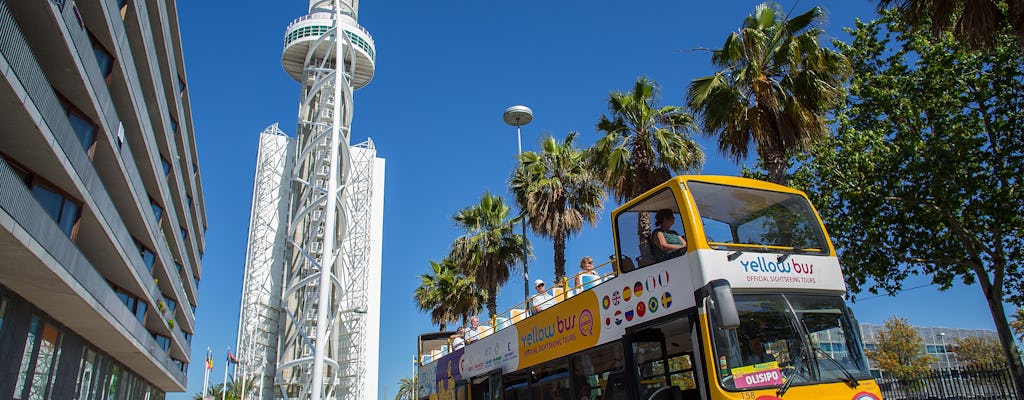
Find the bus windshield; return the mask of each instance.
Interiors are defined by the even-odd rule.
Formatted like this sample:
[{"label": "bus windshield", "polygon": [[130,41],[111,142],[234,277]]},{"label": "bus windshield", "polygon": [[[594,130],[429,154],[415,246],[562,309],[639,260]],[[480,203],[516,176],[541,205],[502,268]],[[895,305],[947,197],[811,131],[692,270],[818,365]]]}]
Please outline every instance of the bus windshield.
[{"label": "bus windshield", "polygon": [[[735,300],[741,323],[739,329],[727,330],[716,325],[717,318],[711,317],[715,355],[718,365],[718,378],[724,388],[731,390],[740,390],[781,386],[789,380],[794,381],[789,385],[799,385],[845,381],[855,386],[857,380],[872,378],[860,347],[860,339],[851,315],[843,300],[837,296],[783,294],[763,295],[736,295]],[[715,313],[713,301],[709,299],[709,308]]]},{"label": "bus windshield", "polygon": [[694,181],[686,183],[692,195],[709,244],[713,248],[734,248],[744,250],[770,249],[777,250],[781,249],[812,253],[828,253],[828,247],[818,218],[806,198],[796,194]]}]

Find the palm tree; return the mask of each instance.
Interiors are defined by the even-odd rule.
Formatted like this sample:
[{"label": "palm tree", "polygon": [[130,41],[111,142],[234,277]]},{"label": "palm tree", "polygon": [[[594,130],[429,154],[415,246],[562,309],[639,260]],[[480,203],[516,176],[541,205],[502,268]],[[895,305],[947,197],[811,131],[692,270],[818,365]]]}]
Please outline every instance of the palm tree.
[{"label": "palm tree", "polygon": [[405,378],[401,378],[399,388],[394,400],[413,400],[416,398],[415,393],[416,392],[414,379],[410,377]]},{"label": "palm tree", "polygon": [[459,321],[466,322],[469,317],[479,312],[485,296],[485,292],[477,287],[473,279],[459,273],[448,257],[440,262],[430,261],[433,274],[421,274],[421,286],[415,289],[413,297],[419,309],[430,313],[432,323],[438,324],[441,331],[446,330],[447,323]]},{"label": "palm tree", "polygon": [[[696,128],[693,116],[678,106],[659,106],[656,100],[659,95],[658,84],[640,76],[631,92],[611,92],[607,101],[611,118],[602,115],[596,128],[605,134],[588,151],[591,165],[601,182],[618,202],[625,202],[668,180],[675,174],[687,171],[697,171],[704,162],[704,154],[688,133]],[[640,213],[638,221],[638,237],[641,243],[647,243],[651,229],[648,213]],[[642,244],[641,249],[648,248]]]},{"label": "palm tree", "polygon": [[[451,259],[460,260],[460,267],[464,273],[475,278],[475,282],[486,291],[486,304],[491,317],[495,317],[497,312],[496,295],[500,286],[509,280],[511,270],[526,257],[523,250],[528,244],[524,235],[514,233],[513,224],[515,220],[509,218],[510,207],[505,204],[502,198],[485,192],[478,204],[461,209],[452,219],[466,232],[452,244]],[[525,253],[529,253],[528,247]]]},{"label": "palm tree", "polygon": [[704,155],[697,143],[690,138],[689,132],[696,129],[693,116],[678,106],[659,106],[656,102],[659,90],[657,84],[643,76],[636,81],[632,92],[611,92],[607,101],[611,117],[602,115],[596,129],[604,134],[590,150],[590,160],[598,177],[616,200],[625,202],[669,179],[676,173],[699,170],[704,160]]},{"label": "palm tree", "polygon": [[561,144],[551,136],[542,140],[542,153],[528,152],[521,154],[519,164],[510,180],[510,186],[518,206],[528,217],[530,227],[536,234],[553,239],[554,253],[554,274],[557,282],[565,276],[565,256],[566,238],[582,230],[584,222],[594,225],[605,198],[604,191],[586,163],[584,152],[573,145],[577,132],[570,132]]},{"label": "palm tree", "polygon": [[942,0],[878,0],[877,12],[881,13],[887,8],[894,7],[901,21],[914,28],[931,30],[933,34],[944,32],[951,32],[957,40],[974,49],[991,49],[1001,29],[1008,27],[1017,37],[1018,46],[1024,47],[1024,0]]},{"label": "palm tree", "polygon": [[828,111],[840,104],[844,97],[842,82],[850,70],[848,61],[839,53],[819,46],[818,40],[823,31],[817,25],[822,23],[824,12],[819,6],[788,20],[775,3],[761,3],[744,21],[739,31],[730,34],[721,48],[712,52],[712,63],[722,69],[713,75],[696,79],[690,83],[687,95],[688,105],[701,117],[704,133],[718,137],[718,149],[738,163],[746,158],[750,143],[754,144],[772,182],[786,185],[789,156],[794,151],[803,151],[816,141],[828,136],[829,130],[825,116]]},{"label": "palm tree", "polygon": [[[237,400],[241,399],[243,383],[239,380],[233,380],[227,383],[227,393],[224,393],[224,383],[216,384],[211,387],[209,395],[218,400],[223,398],[227,400]],[[246,393],[251,393],[254,389],[255,385],[254,380],[247,380],[244,385]],[[193,397],[194,400],[203,400],[203,394],[195,394]]]}]

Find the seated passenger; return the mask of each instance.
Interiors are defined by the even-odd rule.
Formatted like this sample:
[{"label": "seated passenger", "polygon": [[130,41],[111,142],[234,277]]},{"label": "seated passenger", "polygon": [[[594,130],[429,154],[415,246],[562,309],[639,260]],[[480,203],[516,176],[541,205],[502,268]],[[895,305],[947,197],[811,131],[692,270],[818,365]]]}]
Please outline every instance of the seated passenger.
[{"label": "seated passenger", "polygon": [[651,238],[652,244],[651,248],[656,262],[663,261],[684,254],[687,246],[685,238],[678,233],[670,229],[675,222],[675,218],[673,212],[668,209],[662,209],[656,213],[655,218],[658,228],[653,230]]},{"label": "seated passenger", "polygon": [[552,296],[547,293],[545,289],[545,282],[541,279],[537,279],[535,282],[535,286],[537,293],[531,300],[530,303],[531,308],[534,314],[547,308],[554,303],[551,301]]},{"label": "seated passenger", "polygon": [[452,351],[454,351],[464,347],[465,343],[465,339],[463,337],[465,334],[465,330],[463,327],[459,327],[456,333],[450,337],[451,341],[451,347]]},{"label": "seated passenger", "polygon": [[470,327],[465,332],[464,338],[467,343],[469,343],[476,339],[480,333],[479,319],[477,316],[473,316],[470,320]]}]

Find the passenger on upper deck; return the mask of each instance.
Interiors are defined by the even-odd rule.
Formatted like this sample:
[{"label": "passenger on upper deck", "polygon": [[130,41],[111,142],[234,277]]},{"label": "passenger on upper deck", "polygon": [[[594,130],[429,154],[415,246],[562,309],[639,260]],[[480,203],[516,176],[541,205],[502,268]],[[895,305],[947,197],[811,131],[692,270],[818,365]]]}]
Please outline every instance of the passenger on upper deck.
[{"label": "passenger on upper deck", "polygon": [[685,238],[669,228],[675,223],[675,218],[673,212],[668,209],[661,209],[655,214],[655,218],[658,228],[654,229],[652,233],[652,244],[651,248],[656,262],[663,261],[684,254],[687,246]]},{"label": "passenger on upper deck", "polygon": [[465,331],[463,327],[459,327],[456,333],[450,336],[451,342],[451,350],[454,351],[464,347],[465,343],[466,343],[464,337]]},{"label": "passenger on upper deck", "polygon": [[594,269],[594,263],[592,257],[586,256],[580,260],[580,267],[582,272],[576,275],[575,280],[574,287],[581,290],[585,290],[593,287],[600,278],[600,276]]},{"label": "passenger on upper deck", "polygon": [[469,329],[465,331],[464,337],[467,343],[469,343],[476,339],[479,334],[479,318],[474,315],[470,321],[470,325]]},{"label": "passenger on upper deck", "polygon": [[535,282],[535,286],[537,293],[531,300],[530,305],[533,313],[539,312],[549,307],[551,303],[552,296],[547,293],[545,289],[545,282],[541,279],[537,279]]}]

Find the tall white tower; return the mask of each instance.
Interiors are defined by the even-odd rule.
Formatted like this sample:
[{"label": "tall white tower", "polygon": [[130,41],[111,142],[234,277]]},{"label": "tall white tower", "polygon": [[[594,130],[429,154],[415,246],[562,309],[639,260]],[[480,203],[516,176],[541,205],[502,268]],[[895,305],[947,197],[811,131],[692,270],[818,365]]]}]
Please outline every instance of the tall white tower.
[{"label": "tall white tower", "polygon": [[[292,152],[287,155],[287,170],[282,173],[287,194],[277,201],[257,201],[257,196],[272,197],[272,189],[260,190],[261,174],[258,165],[245,281],[238,344],[242,379],[261,379],[246,399],[330,399],[375,400],[377,396],[377,371],[384,160],[377,158],[373,142],[350,145],[354,90],[367,85],[374,75],[375,49],[371,36],[357,23],[358,0],[311,0],[308,14],[293,21],[286,30],[282,64],[287,73],[302,85],[296,138],[289,140]],[[257,213],[271,214],[287,201],[287,226],[282,229],[261,229],[256,226]],[[272,318],[258,315],[260,309],[276,309],[276,332],[269,333],[252,325],[273,325]],[[259,290],[269,287],[281,290],[275,300],[265,301]],[[257,336],[277,338],[275,352],[264,347],[271,340],[260,340]],[[282,252],[265,251],[279,240]],[[256,262],[259,254],[272,254],[267,262]],[[260,154],[273,141],[261,142]],[[259,282],[262,276],[271,276],[267,284]],[[276,236],[254,240],[259,234]],[[266,390],[271,381],[274,390]]]},{"label": "tall white tower", "polygon": [[276,384],[285,397],[303,399],[341,399],[364,400],[363,386],[369,382],[364,360],[370,351],[366,347],[366,323],[367,305],[366,262],[370,244],[360,236],[358,216],[360,200],[354,190],[353,158],[349,148],[353,107],[353,90],[364,86],[373,78],[375,51],[372,38],[357,22],[358,6],[356,0],[311,0],[308,14],[294,21],[286,31],[282,61],[285,70],[302,85],[288,232],[289,254],[284,274],[282,334],[280,339]]}]

